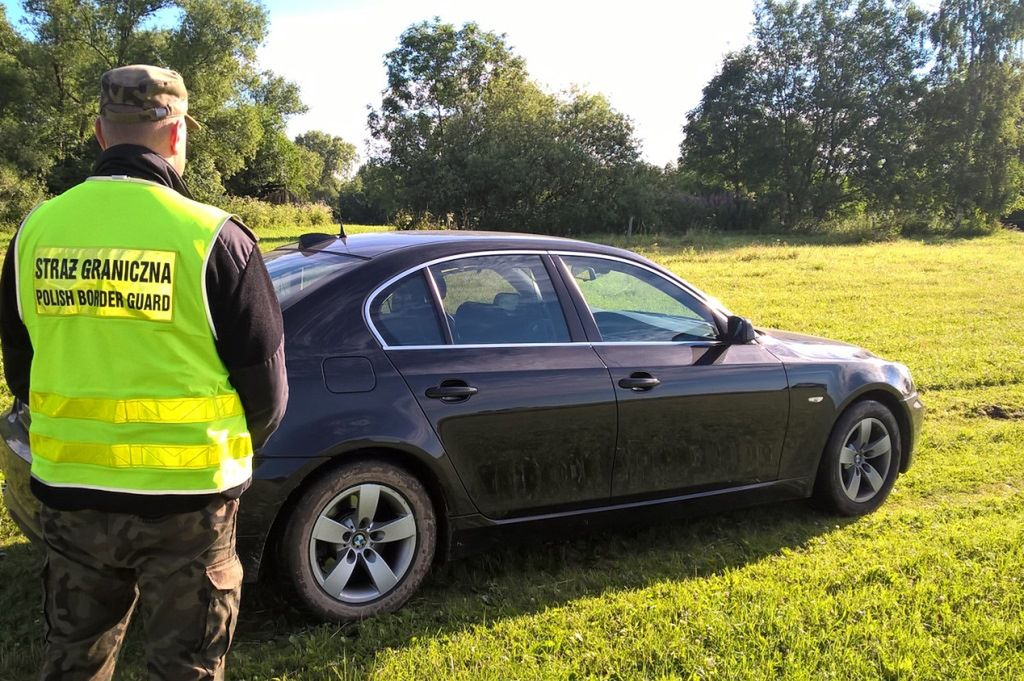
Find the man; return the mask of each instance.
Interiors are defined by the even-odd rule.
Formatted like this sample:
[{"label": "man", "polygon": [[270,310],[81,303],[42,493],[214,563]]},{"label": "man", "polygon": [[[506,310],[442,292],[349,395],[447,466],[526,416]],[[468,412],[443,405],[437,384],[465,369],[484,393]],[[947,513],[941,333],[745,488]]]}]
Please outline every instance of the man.
[{"label": "man", "polygon": [[32,491],[42,504],[40,519],[48,554],[44,571],[46,644],[42,679],[110,679],[131,613],[138,601],[146,634],[149,674],[153,679],[221,679],[236,620],[243,571],[235,551],[235,520],[240,496],[250,483],[253,449],[262,446],[281,420],[287,399],[281,312],[255,238],[238,220],[213,207],[192,201],[183,180],[188,129],[198,125],[187,114],[187,93],[179,73],[138,64],[107,71],[101,78],[100,114],[94,130],[103,151],[92,178],[37,207],[25,220],[8,251],[0,278],[0,334],[6,378],[15,397],[28,403],[31,415]]}]

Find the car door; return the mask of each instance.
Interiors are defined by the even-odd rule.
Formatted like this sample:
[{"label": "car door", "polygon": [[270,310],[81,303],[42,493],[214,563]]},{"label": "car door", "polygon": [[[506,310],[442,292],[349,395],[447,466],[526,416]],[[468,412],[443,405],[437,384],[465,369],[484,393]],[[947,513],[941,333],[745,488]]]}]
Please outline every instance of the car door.
[{"label": "car door", "polygon": [[720,342],[718,323],[708,306],[673,280],[647,266],[615,258],[591,255],[563,255],[564,275],[582,311],[590,313],[584,320],[598,353],[609,368],[617,396],[619,421],[612,496],[623,497],[695,492],[771,480],[775,479],[788,418],[788,384],[782,364],[757,343],[730,346]]},{"label": "car door", "polygon": [[411,272],[373,296],[369,308],[369,318],[389,357],[409,385],[481,513],[494,518],[559,510],[606,501],[609,495],[616,436],[616,402],[607,368],[586,340],[574,308],[564,295],[564,281],[551,275],[551,258],[540,253],[495,253],[453,258]]}]

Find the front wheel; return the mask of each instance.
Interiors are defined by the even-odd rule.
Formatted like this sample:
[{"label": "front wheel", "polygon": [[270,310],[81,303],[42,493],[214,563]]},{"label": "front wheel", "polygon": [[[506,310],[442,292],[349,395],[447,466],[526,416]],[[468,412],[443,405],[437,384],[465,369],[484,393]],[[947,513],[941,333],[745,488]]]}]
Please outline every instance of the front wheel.
[{"label": "front wheel", "polygon": [[382,462],[362,461],[342,466],[307,489],[291,514],[282,541],[282,557],[285,570],[303,606],[317,616],[333,621],[361,619],[398,609],[415,593],[430,568],[436,544],[436,520],[432,504],[422,484],[405,470]]},{"label": "front wheel", "polygon": [[888,496],[899,472],[902,450],[898,425],[891,411],[879,402],[868,400],[854,404],[842,414],[835,425],[824,450],[815,484],[814,497],[819,506],[846,516],[863,515],[874,511]]}]

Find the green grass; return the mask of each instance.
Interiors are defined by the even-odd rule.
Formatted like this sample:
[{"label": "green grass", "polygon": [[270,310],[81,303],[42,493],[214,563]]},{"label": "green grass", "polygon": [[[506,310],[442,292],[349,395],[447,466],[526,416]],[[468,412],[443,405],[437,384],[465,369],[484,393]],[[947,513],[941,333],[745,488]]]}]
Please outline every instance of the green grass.
[{"label": "green grass", "polygon": [[[338,234],[338,227],[334,225],[329,227],[323,227],[299,229],[289,228],[272,228],[257,230],[257,234],[260,239],[260,246],[262,250],[266,251],[294,241],[304,232],[323,232],[333,234]],[[360,225],[345,225],[345,231],[347,235],[366,233],[390,231],[391,227]]]},{"label": "green grass", "polygon": [[[839,247],[808,239],[786,243],[771,237],[640,239],[629,244],[760,324],[844,339],[910,365],[930,407],[914,468],[898,480],[891,499],[874,515],[852,521],[812,512],[802,503],[782,504],[653,527],[576,537],[567,542],[508,548],[438,568],[415,598],[399,613],[341,627],[310,622],[282,601],[271,584],[247,589],[229,675],[236,679],[589,679],[998,679],[1024,679],[1024,349],[1024,233],[1007,232],[971,240],[909,241]],[[1,518],[0,539],[0,679],[32,678],[41,652],[37,556],[5,516]],[[121,679],[145,679],[140,638],[136,630],[122,660]],[[264,249],[295,237],[282,229],[263,236]]]}]

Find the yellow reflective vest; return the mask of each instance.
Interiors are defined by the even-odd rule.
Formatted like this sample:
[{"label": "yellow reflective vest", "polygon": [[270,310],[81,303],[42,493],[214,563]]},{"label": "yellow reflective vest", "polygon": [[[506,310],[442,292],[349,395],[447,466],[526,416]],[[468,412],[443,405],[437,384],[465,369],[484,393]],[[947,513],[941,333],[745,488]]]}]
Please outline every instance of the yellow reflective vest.
[{"label": "yellow reflective vest", "polygon": [[252,448],[242,404],[215,347],[215,331],[206,298],[206,261],[228,213],[191,200],[160,184],[121,177],[91,178],[36,208],[21,227],[15,242],[19,311],[31,338],[34,353],[30,377],[32,475],[47,485],[147,494],[199,494],[223,491],[244,483],[251,476]]}]

